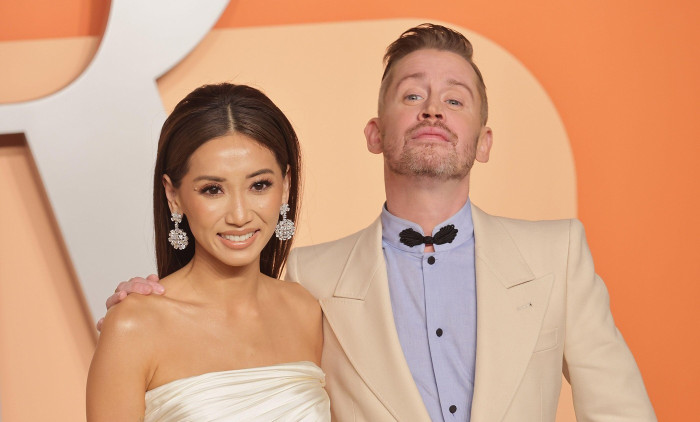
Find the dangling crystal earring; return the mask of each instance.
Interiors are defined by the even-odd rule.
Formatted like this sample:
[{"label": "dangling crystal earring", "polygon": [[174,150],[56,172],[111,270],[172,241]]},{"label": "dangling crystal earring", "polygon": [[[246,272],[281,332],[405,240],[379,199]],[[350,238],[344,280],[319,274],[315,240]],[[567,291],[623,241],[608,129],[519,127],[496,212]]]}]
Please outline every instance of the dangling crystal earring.
[{"label": "dangling crystal earring", "polygon": [[289,204],[284,203],[280,208],[280,215],[282,216],[282,220],[277,223],[275,230],[275,234],[277,238],[283,241],[291,239],[295,233],[295,226],[293,220],[287,219],[286,215],[290,210]]},{"label": "dangling crystal earring", "polygon": [[171,221],[175,222],[175,228],[169,232],[168,240],[173,247],[177,250],[183,250],[187,247],[188,243],[188,238],[187,234],[183,230],[178,227],[182,220],[183,215],[176,212],[172,212],[171,217]]}]

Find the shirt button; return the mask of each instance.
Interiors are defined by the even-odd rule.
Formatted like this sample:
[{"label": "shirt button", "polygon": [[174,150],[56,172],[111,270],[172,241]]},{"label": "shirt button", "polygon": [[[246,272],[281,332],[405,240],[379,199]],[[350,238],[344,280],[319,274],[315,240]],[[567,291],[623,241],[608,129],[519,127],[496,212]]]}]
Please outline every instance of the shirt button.
[{"label": "shirt button", "polygon": [[457,407],[455,405],[451,405],[449,408],[450,413],[454,414],[457,410]]},{"label": "shirt button", "polygon": [[443,330],[440,328],[439,327],[436,331],[436,335],[439,337],[441,337],[443,334]]},{"label": "shirt button", "polygon": [[434,264],[436,260],[434,256],[429,256],[427,260],[428,264],[432,265]]}]

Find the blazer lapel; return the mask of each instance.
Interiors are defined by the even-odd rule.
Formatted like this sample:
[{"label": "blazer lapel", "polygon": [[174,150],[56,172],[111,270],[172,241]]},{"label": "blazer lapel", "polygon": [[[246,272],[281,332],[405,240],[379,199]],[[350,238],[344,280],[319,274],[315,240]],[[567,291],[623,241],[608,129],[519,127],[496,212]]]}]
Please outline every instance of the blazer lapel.
[{"label": "blazer lapel", "polygon": [[537,341],[542,321],[548,302],[554,276],[550,274],[537,278],[527,264],[501,221],[472,206],[475,237],[475,255],[477,298],[477,339],[475,385],[471,422],[489,422],[502,420],[524,374]]},{"label": "blazer lapel", "polygon": [[349,360],[362,379],[393,416],[399,421],[430,421],[429,417],[404,357],[396,330],[392,312],[386,269],[381,243],[381,222],[378,218],[373,224],[362,232],[350,254],[333,296],[319,301],[326,318]]}]

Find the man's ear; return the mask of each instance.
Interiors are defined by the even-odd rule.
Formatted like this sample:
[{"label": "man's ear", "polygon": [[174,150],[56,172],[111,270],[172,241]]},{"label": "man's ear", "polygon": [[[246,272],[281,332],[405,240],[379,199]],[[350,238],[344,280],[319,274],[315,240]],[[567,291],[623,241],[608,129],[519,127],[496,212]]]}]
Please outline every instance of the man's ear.
[{"label": "man's ear", "polygon": [[364,132],[366,138],[367,146],[368,150],[372,153],[377,154],[381,154],[383,151],[381,143],[381,138],[380,121],[378,117],[376,117],[369,120],[365,127]]},{"label": "man's ear", "polygon": [[290,173],[290,167],[288,164],[283,182],[283,193],[282,202],[283,204],[287,204],[289,200],[289,193],[291,180]]},{"label": "man's ear", "polygon": [[478,162],[484,163],[488,162],[492,145],[492,139],[493,137],[491,128],[484,126],[481,130],[479,137],[477,141],[476,152],[476,158]]},{"label": "man's ear", "polygon": [[174,187],[170,178],[167,174],[163,174],[162,181],[164,187],[168,203],[171,213],[176,211],[182,214],[182,210],[180,207],[177,189]]}]

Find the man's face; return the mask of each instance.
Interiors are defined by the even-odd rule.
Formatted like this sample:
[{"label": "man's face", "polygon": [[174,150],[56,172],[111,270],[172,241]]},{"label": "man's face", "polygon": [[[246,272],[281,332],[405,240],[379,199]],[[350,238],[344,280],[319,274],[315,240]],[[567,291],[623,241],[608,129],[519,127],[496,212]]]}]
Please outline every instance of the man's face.
[{"label": "man's face", "polygon": [[475,159],[486,162],[491,144],[491,129],[481,126],[480,113],[481,100],[477,88],[477,75],[466,60],[455,53],[430,49],[424,49],[413,52],[396,62],[388,75],[389,79],[379,111],[379,117],[371,120],[365,130],[370,151],[384,154],[386,168],[395,174],[441,179],[463,179],[468,175]]}]

